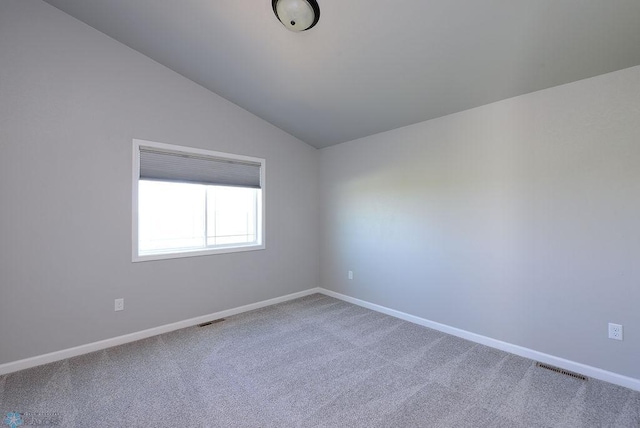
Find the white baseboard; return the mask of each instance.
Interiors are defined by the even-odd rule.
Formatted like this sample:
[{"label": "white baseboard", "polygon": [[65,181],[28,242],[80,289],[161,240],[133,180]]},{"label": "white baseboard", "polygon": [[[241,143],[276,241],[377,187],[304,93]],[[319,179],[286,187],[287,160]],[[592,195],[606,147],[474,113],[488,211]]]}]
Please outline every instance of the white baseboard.
[{"label": "white baseboard", "polygon": [[549,364],[594,378],[635,390],[640,392],[640,380],[551,355],[432,321],[322,288],[317,287],[311,289],[226,310],[132,333],[88,344],[53,352],[0,365],[0,376],[9,373],[85,354],[128,343],[203,323],[276,304],[317,293],[319,293],[423,326],[530,359]]},{"label": "white baseboard", "polygon": [[33,367],[81,355],[128,343],[184,328],[193,326],[210,321],[269,306],[309,295],[321,292],[318,287],[307,290],[238,307],[165,325],[108,339],[28,358],[0,365],[0,375],[6,374]]},{"label": "white baseboard", "polygon": [[522,357],[552,365],[597,379],[635,390],[640,392],[640,380],[562,358],[474,333],[432,321],[349,296],[326,289],[320,287],[319,292],[326,295],[407,321],[449,334],[477,343],[508,352]]}]

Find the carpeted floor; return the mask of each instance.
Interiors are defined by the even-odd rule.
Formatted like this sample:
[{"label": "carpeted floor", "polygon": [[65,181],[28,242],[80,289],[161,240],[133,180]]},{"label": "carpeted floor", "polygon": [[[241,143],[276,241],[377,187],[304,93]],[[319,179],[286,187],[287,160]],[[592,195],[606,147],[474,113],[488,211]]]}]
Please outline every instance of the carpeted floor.
[{"label": "carpeted floor", "polygon": [[58,413],[63,426],[81,427],[493,427],[640,427],[640,393],[592,379],[583,381],[535,367],[534,362],[321,295],[314,295],[229,318],[220,324],[190,328],[0,377],[0,423],[8,411]]}]

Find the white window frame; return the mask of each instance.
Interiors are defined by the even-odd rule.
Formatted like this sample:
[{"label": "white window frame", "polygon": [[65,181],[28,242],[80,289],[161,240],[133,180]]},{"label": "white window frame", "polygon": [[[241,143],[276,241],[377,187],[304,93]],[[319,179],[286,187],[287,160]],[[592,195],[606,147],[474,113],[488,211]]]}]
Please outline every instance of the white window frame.
[{"label": "white window frame", "polygon": [[[133,139],[132,198],[132,262],[138,262],[170,259],[230,253],[260,250],[265,249],[265,202],[266,186],[265,179],[266,159],[247,156],[207,150],[189,147],[155,142],[145,140]],[[247,244],[235,244],[217,248],[197,249],[146,255],[139,255],[138,214],[138,185],[140,174],[140,147],[147,147],[173,151],[178,151],[192,154],[208,156],[225,159],[261,163],[260,171],[261,191],[257,201],[257,243]]]}]

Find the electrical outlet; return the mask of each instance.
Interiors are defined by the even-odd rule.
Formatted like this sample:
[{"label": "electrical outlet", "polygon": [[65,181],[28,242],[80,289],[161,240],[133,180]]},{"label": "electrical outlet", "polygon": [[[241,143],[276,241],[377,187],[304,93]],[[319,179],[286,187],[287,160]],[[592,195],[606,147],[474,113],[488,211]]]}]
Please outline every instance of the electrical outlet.
[{"label": "electrical outlet", "polygon": [[623,340],[623,326],[618,324],[610,323],[608,325],[608,338],[616,340]]},{"label": "electrical outlet", "polygon": [[114,311],[120,311],[124,310],[124,299],[122,298],[117,298],[119,299],[115,299]]},{"label": "electrical outlet", "polygon": [[349,280],[353,280],[353,271],[349,270],[348,273],[348,278]]}]

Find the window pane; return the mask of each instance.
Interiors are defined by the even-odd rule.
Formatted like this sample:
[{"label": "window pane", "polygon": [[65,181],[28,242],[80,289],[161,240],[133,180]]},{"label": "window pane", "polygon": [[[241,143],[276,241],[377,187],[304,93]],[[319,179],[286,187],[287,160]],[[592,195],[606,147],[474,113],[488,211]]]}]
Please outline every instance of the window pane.
[{"label": "window pane", "polygon": [[139,180],[139,254],[159,253],[163,250],[190,249],[201,248],[205,246],[205,197],[206,187],[202,185],[153,181]]},{"label": "window pane", "polygon": [[208,212],[208,234],[207,245],[224,245],[248,243],[256,242],[257,195],[260,190],[256,189],[233,187],[208,186],[207,190]]}]

